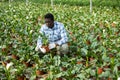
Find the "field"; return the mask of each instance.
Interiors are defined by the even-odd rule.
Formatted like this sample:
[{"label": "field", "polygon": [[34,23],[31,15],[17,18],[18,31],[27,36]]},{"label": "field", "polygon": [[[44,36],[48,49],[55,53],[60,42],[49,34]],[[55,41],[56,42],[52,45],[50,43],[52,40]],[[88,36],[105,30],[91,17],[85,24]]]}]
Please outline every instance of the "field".
[{"label": "field", "polygon": [[[53,3],[56,4],[65,4],[69,5],[82,6],[89,6],[90,4],[90,0],[53,0]],[[93,5],[96,6],[105,6],[116,7],[120,7],[120,0],[91,0]],[[51,0],[2,0],[0,1],[5,2],[12,1],[12,3],[15,2],[21,2],[19,1],[24,2],[28,1],[34,3],[39,3],[43,4],[46,3],[51,4]]]},{"label": "field", "polygon": [[[80,6],[58,5],[54,5],[54,8],[47,4],[28,3],[30,4],[26,5],[26,4],[21,2],[21,3],[14,4],[0,3],[0,58],[0,79],[5,80],[60,80],[89,80],[87,79],[96,80],[117,80],[118,77],[120,77],[120,15],[120,8],[116,7],[117,8],[109,7],[93,7],[93,12],[89,14],[89,6]],[[36,42],[39,35],[39,30],[41,26],[44,22],[42,17],[48,12],[52,12],[55,16],[55,20],[64,23],[66,30],[68,31],[70,44],[70,50],[69,54],[62,57],[61,57],[57,55],[53,55],[53,52],[48,53],[41,57],[40,56],[39,52],[35,52]]]}]

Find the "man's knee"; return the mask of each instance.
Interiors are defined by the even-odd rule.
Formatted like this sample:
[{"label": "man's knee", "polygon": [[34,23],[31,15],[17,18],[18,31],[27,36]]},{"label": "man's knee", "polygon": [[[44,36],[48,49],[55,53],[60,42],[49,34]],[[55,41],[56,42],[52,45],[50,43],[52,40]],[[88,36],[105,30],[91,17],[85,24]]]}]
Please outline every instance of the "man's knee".
[{"label": "man's knee", "polygon": [[69,49],[67,42],[65,45],[64,43],[61,47],[61,51],[67,53],[68,53]]}]

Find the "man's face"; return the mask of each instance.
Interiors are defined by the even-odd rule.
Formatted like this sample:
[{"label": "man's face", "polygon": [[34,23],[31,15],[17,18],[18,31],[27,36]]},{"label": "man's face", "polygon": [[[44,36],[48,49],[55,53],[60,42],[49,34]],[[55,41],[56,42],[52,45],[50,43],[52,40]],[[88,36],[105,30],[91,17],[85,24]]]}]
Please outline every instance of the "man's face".
[{"label": "man's face", "polygon": [[54,21],[48,18],[45,18],[45,24],[50,28],[52,28],[54,25]]}]

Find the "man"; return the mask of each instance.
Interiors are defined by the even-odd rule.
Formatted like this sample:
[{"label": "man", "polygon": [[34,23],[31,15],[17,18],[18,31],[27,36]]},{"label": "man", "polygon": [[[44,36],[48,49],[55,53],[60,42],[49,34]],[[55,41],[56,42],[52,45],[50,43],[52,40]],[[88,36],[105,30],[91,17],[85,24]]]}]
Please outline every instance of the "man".
[{"label": "man", "polygon": [[48,43],[49,41],[48,45],[45,45],[41,42],[43,42],[42,39],[42,37],[39,37],[37,43],[36,51],[38,51],[38,50],[43,53],[49,52],[50,50],[56,48],[57,52],[57,54],[61,54],[59,55],[63,54],[67,54],[68,52],[68,40],[67,33],[65,29],[63,24],[59,22],[55,21],[54,20],[54,16],[50,13],[48,13],[44,16],[45,22],[44,26],[43,24],[40,30],[40,33],[47,37],[48,39]]}]

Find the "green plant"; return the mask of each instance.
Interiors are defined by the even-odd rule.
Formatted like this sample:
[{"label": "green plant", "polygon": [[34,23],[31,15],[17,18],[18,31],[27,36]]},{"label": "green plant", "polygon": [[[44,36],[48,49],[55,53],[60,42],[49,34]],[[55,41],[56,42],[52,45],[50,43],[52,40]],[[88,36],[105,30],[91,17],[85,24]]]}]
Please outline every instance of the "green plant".
[{"label": "green plant", "polygon": [[[2,3],[1,1],[0,6],[0,37],[1,35],[0,42],[0,62],[4,61],[4,65],[0,65],[0,69],[2,67],[0,70],[0,77],[10,79],[14,79],[19,75],[23,75],[28,78],[32,80],[36,78],[36,70],[40,70],[45,71],[46,75],[48,75],[47,79],[49,80],[58,79],[68,79],[66,80],[87,79],[101,79],[101,80],[110,78],[112,79],[116,79],[119,77],[120,71],[120,67],[119,63],[120,59],[120,49],[119,51],[120,43],[119,45],[120,39],[119,40],[120,31],[119,27],[120,19],[119,14],[120,12],[118,7],[114,8],[112,7],[107,7],[103,6],[99,7],[94,6],[93,13],[89,15],[89,6],[80,6],[58,5],[54,5],[54,9],[50,7],[46,4],[42,4],[30,3],[27,6],[26,4],[21,2],[15,3],[11,3],[11,5],[6,4],[8,3]],[[36,52],[34,50],[36,44],[37,38],[39,35],[44,38],[43,39],[43,44],[47,45],[48,43],[47,37],[38,33],[40,28],[41,24],[43,24],[42,18],[38,20],[38,16],[43,16],[46,12],[50,12],[54,14],[56,20],[61,22],[64,23],[65,27],[68,32],[70,44],[70,52],[64,56],[61,57],[57,55],[54,55],[52,51],[47,54],[43,54],[43,56],[41,57],[38,56],[42,54],[38,52]],[[16,54],[19,58],[19,60],[13,59],[9,56],[12,54]],[[6,69],[6,65],[10,62],[11,62],[15,65],[11,66],[7,71]],[[27,67],[22,63],[24,60],[25,64],[30,63],[31,67]],[[101,68],[100,74],[98,74],[98,69]],[[100,2],[101,3],[104,1]]]}]

